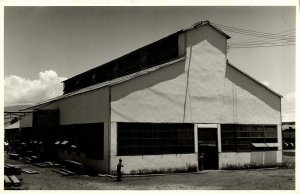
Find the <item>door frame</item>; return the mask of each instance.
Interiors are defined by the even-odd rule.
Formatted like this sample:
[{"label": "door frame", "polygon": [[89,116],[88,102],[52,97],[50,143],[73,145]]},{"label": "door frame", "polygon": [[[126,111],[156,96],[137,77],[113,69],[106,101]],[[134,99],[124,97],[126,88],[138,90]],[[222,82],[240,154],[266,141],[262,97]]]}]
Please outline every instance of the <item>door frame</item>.
[{"label": "door frame", "polygon": [[203,123],[199,123],[194,125],[195,145],[195,149],[197,156],[197,169],[199,172],[198,156],[199,156],[198,143],[198,128],[215,128],[217,131],[217,135],[218,157],[218,169],[220,169],[220,162],[219,158],[221,151],[221,131],[220,124],[211,124],[213,123],[207,124]]}]

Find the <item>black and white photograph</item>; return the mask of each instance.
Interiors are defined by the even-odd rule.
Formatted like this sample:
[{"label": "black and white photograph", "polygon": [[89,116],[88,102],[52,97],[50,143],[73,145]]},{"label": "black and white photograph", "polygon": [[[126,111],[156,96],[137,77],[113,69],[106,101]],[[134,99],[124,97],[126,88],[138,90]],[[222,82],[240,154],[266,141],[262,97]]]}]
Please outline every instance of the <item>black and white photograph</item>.
[{"label": "black and white photograph", "polygon": [[295,0],[286,5],[225,5],[133,5],[80,5],[3,5],[3,71],[4,127],[3,131],[4,149],[4,190],[228,190],[285,190],[296,191],[295,148],[296,113],[295,109],[296,89],[296,17],[299,8]]}]

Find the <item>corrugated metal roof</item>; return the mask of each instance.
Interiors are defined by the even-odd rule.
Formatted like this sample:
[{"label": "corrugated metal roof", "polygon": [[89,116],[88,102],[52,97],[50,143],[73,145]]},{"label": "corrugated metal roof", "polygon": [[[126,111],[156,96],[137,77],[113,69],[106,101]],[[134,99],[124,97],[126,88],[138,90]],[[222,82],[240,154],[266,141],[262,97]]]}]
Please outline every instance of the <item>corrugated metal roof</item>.
[{"label": "corrugated metal roof", "polygon": [[135,78],[149,73],[162,68],[170,65],[183,60],[186,58],[184,57],[182,57],[177,59],[160,65],[150,68],[134,73],[124,76],[108,81],[97,84],[84,88],[65,94],[48,100],[37,104],[33,106],[27,108],[22,110],[35,109],[33,108],[41,105],[50,103],[69,97],[80,94],[84,93],[98,89],[102,88],[106,86],[112,86],[129,80]]}]

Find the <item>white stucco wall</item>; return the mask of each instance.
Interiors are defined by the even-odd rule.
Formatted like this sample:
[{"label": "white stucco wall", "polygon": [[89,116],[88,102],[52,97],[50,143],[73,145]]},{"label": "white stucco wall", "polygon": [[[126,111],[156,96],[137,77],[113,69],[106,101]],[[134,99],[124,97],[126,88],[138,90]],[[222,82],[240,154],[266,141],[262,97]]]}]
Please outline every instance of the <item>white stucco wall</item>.
[{"label": "white stucco wall", "polygon": [[251,164],[268,164],[281,163],[282,161],[282,151],[258,151],[256,152],[233,152],[219,153],[219,167],[220,169],[224,168],[229,165],[241,166]]},{"label": "white stucco wall", "polygon": [[82,152],[78,157],[75,153],[71,154],[66,153],[68,152],[60,153],[60,159],[69,159],[81,162],[88,166],[95,168],[101,171],[108,171],[108,153],[109,133],[108,135],[109,112],[109,91],[108,87],[107,87],[85,93],[73,96],[63,99],[59,101],[60,119],[60,125],[80,124],[89,123],[93,123],[104,122],[104,153],[103,160],[97,160],[86,158]]},{"label": "white stucco wall", "polygon": [[112,121],[135,122],[182,122],[183,118],[183,108],[185,93],[186,74],[184,74],[185,60],[181,61],[153,72],[122,83],[114,86],[111,89],[111,96],[112,100],[111,105],[111,117]]},{"label": "white stucco wall", "polygon": [[109,110],[109,91],[108,86],[104,88],[98,89],[93,91],[73,96],[60,100],[59,104],[60,114],[60,125],[78,124],[91,123],[104,122],[108,122]]}]

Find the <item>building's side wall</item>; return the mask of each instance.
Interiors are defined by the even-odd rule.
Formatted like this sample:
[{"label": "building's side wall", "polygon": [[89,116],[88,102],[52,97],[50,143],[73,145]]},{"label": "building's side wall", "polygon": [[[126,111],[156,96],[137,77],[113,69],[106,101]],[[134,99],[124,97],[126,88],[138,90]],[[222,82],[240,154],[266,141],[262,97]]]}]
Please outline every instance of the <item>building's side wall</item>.
[{"label": "building's side wall", "polygon": [[79,124],[90,123],[103,122],[107,123],[109,114],[109,91],[108,86],[104,88],[98,89],[93,91],[73,96],[60,100],[60,125]]},{"label": "building's side wall", "polygon": [[103,160],[99,160],[89,159],[82,153],[77,157],[76,153],[68,154],[67,151],[60,153],[60,159],[64,160],[67,159],[78,161],[83,163],[87,166],[95,168],[101,171],[108,171],[108,143],[109,135],[108,137],[109,109],[109,90],[107,87],[82,94],[63,99],[59,102],[60,112],[60,125],[81,124],[95,123],[104,122],[104,155]]},{"label": "building's side wall", "polygon": [[[113,86],[111,92],[112,99],[111,106],[111,118],[113,122],[176,122],[199,123],[225,123],[248,124],[280,124],[280,97],[265,88],[240,72],[230,67],[226,63],[226,38],[208,26],[206,27],[193,29],[179,36],[179,52],[184,54],[184,50],[180,47],[186,46],[185,54],[185,60],[176,63],[143,76]],[[185,166],[186,161],[190,160],[197,165],[197,154],[192,155],[176,155],[175,160],[171,162],[167,155],[160,156],[123,156],[125,163],[130,163],[124,169],[128,172],[131,168],[132,161],[139,165],[133,168],[153,167],[147,162],[149,158],[159,162],[157,168],[159,168],[165,164],[173,165],[180,161],[181,167]],[[246,164],[251,163],[251,153],[233,153],[232,158],[230,153],[222,153],[220,146],[219,163],[221,167],[228,164]],[[276,160],[275,162],[280,162],[281,149],[280,146],[277,152],[263,154],[263,159],[256,154],[252,155],[252,161],[256,158],[260,159],[264,163]],[[117,162],[118,157],[115,152],[111,152],[112,161],[111,165],[113,170]],[[116,143],[116,138],[112,131],[111,141]],[[219,137],[219,144],[221,147],[221,137]],[[112,147],[112,150],[117,148]]]},{"label": "building's side wall", "polygon": [[111,164],[110,162],[111,168],[112,173],[116,172],[119,159],[122,158],[122,163],[124,166],[122,169],[123,172],[129,174],[133,172],[133,171],[137,172],[140,170],[163,170],[168,171],[169,168],[173,170],[177,168],[179,169],[191,167],[196,167],[198,164],[197,157],[194,153],[190,154],[177,154],[155,155],[133,156],[117,156],[117,123],[112,121],[111,128]]},{"label": "building's side wall", "polygon": [[32,127],[32,121],[33,117],[32,114],[30,114],[26,115],[24,118],[23,116],[20,122],[20,128],[23,128]]}]

